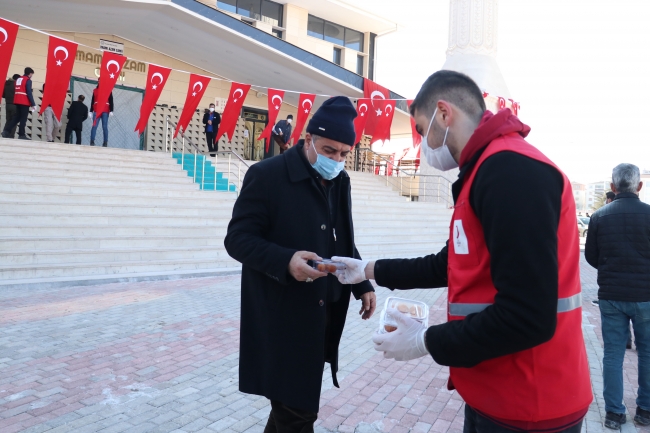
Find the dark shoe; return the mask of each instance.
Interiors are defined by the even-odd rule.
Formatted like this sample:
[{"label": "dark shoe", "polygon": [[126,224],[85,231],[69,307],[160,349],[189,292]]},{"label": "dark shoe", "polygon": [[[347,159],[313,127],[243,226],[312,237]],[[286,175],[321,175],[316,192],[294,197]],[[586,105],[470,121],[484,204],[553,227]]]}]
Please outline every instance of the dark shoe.
[{"label": "dark shoe", "polygon": [[107,142],[104,142],[102,146],[105,147],[107,147]]},{"label": "dark shoe", "polygon": [[31,140],[25,135],[20,135],[18,138],[18,139],[23,140]]},{"label": "dark shoe", "polygon": [[599,300],[592,300],[591,303],[596,306],[599,306]]},{"label": "dark shoe", "polygon": [[3,131],[2,132],[1,134],[2,138],[9,138],[8,134]]},{"label": "dark shoe", "polygon": [[634,422],[642,426],[646,426],[650,425],[650,411],[647,411],[637,407],[636,412],[636,414],[634,418]]},{"label": "dark shoe", "polygon": [[93,139],[90,143],[90,146],[95,146],[95,143]]},{"label": "dark shoe", "polygon": [[610,412],[607,412],[604,424],[607,428],[615,430],[620,430],[622,424],[626,424],[626,414],[618,414]]},{"label": "dark shoe", "polygon": [[626,349],[630,350],[631,348],[632,350],[632,342],[628,340],[628,342],[626,344]]}]

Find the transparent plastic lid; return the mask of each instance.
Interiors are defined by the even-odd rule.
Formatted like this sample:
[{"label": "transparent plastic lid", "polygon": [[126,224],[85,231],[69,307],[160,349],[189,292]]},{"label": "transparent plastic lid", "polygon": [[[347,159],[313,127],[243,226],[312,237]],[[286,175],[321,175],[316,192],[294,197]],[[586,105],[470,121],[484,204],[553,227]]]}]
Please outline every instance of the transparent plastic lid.
[{"label": "transparent plastic lid", "polygon": [[393,297],[388,297],[385,302],[383,310],[380,315],[380,324],[379,331],[383,333],[388,332],[394,332],[397,328],[397,323],[393,317],[388,313],[388,309],[395,309],[405,314],[422,323],[424,327],[428,327],[429,308],[427,304],[423,302],[411,300],[403,298]]},{"label": "transparent plastic lid", "polygon": [[329,259],[324,259],[317,261],[311,261],[311,265],[313,268],[322,272],[334,273],[338,270],[344,270],[348,268],[344,263],[340,262],[333,261]]}]

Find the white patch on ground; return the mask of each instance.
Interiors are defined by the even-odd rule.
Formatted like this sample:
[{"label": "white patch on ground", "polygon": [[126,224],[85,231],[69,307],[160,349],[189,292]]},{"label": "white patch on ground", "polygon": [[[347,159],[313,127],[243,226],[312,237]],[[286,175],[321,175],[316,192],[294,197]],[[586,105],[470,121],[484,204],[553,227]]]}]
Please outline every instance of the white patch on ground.
[{"label": "white patch on ground", "polygon": [[159,395],[160,391],[141,383],[133,383],[129,385],[121,387],[121,389],[126,389],[130,391],[129,393],[122,395],[114,396],[111,388],[106,388],[101,392],[106,398],[98,404],[105,405],[122,405],[135,400],[141,397],[145,397],[149,399],[153,398]]}]

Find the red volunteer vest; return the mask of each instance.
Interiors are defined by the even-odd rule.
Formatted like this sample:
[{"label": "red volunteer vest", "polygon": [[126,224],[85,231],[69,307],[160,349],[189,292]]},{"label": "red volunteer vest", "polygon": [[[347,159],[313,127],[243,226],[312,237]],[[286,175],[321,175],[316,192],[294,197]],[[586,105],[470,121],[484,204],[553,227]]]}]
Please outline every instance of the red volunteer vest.
[{"label": "red volunteer vest", "polygon": [[110,111],[110,105],[108,101],[106,102],[104,108],[102,109],[98,109],[97,107],[98,95],[98,88],[93,89],[93,97],[95,102],[94,103],[92,109],[96,114],[98,116],[104,113],[109,113]]},{"label": "red volunteer vest", "polygon": [[[558,234],[559,295],[556,333],[551,340],[531,349],[485,361],[472,368],[450,368],[450,381],[469,406],[489,416],[501,419],[534,422],[559,418],[575,413],[588,407],[592,400],[589,369],[581,327],[582,314],[579,269],[579,238],[577,228],[575,203],[569,179],[563,173],[564,183]],[[469,202],[471,186],[482,163],[494,153],[506,151],[517,153],[557,168],[550,160],[515,132],[496,139],[489,144],[466,180],[458,197],[451,224],[448,258],[448,320],[461,320],[469,314],[478,312],[494,303],[496,292],[490,273],[490,255],[486,247],[483,229]]]},{"label": "red volunteer vest", "polygon": [[30,78],[28,76],[24,76],[17,79],[15,83],[15,88],[14,105],[20,105],[29,106],[31,105],[29,99],[27,95],[26,85]]}]

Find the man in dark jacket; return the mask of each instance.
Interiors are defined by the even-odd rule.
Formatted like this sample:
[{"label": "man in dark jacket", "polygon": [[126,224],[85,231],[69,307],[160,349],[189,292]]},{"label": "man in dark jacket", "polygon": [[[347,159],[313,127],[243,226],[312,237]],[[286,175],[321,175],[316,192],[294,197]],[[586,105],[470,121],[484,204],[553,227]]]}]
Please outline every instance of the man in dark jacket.
[{"label": "man in dark jacket", "polygon": [[211,156],[215,156],[218,149],[218,144],[215,139],[221,120],[220,114],[215,111],[215,104],[210,104],[208,112],[204,113],[203,119],[203,123],[205,126],[205,131],[207,145],[210,152]]},{"label": "man in dark jacket", "polygon": [[82,102],[86,99],[84,95],[79,95],[78,100],[72,102],[67,114],[68,121],[65,132],[65,143],[70,143],[71,139],[71,135],[74,130],[76,137],[76,144],[81,145],[81,135],[84,121],[88,118],[89,111],[87,106]]},{"label": "man in dark jacket", "polygon": [[611,189],[616,194],[614,201],[595,212],[591,217],[585,249],[585,257],[589,264],[598,269],[599,303],[604,350],[603,366],[604,396],[607,417],[605,426],[617,430],[626,420],[626,408],[623,402],[623,362],[630,321],[632,321],[638,354],[638,392],[636,413],[634,419],[636,423],[645,426],[650,425],[650,320],[650,230],[650,205],[641,202],[638,195],[642,187],[639,168],[631,164],[620,164],[613,169]]},{"label": "man in dark jacket", "polygon": [[367,282],[353,285],[341,285],[335,276],[314,270],[308,262],[341,254],[360,258],[355,246],[351,207],[350,178],[342,169],[355,138],[353,121],[357,112],[347,97],[335,97],[325,102],[309,122],[306,138],[281,156],[268,159],[251,166],[246,175],[240,195],[235,204],[225,243],[228,254],[242,263],[241,338],[240,347],[239,386],[241,392],[265,396],[271,400],[271,411],[265,433],[310,433],[317,418],[324,364],[330,363],[333,382],[337,388],[338,348],[345,322],[351,294],[362,301],[362,319],[369,319],[374,312],[376,300],[372,285]]},{"label": "man in dark jacket", "polygon": [[[108,101],[103,107],[98,107],[97,104],[99,84],[99,79],[97,86],[93,91],[91,102],[91,111],[93,114],[92,121],[93,119],[93,125],[91,129],[90,145],[95,146],[96,132],[101,119],[103,136],[103,147],[108,147],[108,122],[109,116],[113,116],[114,110],[114,105],[113,92],[110,93]],[[98,116],[100,120],[95,121]]]},{"label": "man in dark jacket", "polygon": [[[14,74],[11,79],[6,80],[3,91],[3,96],[5,100],[5,122],[9,122],[15,116],[17,109],[14,103],[15,87],[15,81],[21,76],[18,74]],[[8,138],[15,138],[16,126],[8,133]]]},{"label": "man in dark jacket", "polygon": [[388,313],[398,321],[397,331],[373,336],[375,349],[396,360],[408,360],[431,355],[436,363],[450,367],[449,389],[456,389],[465,402],[465,433],[528,431],[580,432],[583,419],[593,398],[581,325],[582,319],[579,270],[580,251],[574,198],[568,178],[546,157],[524,139],[531,130],[507,108],[494,114],[486,110],[481,90],[469,77],[454,71],[438,71],[426,80],[410,108],[417,130],[422,136],[422,151],[429,165],[444,171],[460,167],[459,178],[452,188],[455,205],[447,245],[439,253],[416,259],[398,259],[370,262],[334,257],[348,264],[347,270],[339,274],[340,282],[354,284],[372,277],[378,285],[394,289],[448,287],[448,322],[427,327],[396,310]]},{"label": "man in dark jacket", "polygon": [[281,120],[273,127],[272,132],[272,143],[277,143],[280,149],[280,154],[284,153],[289,147],[289,142],[291,137],[292,129],[291,125],[293,120],[293,115],[288,115],[286,120]]},{"label": "man in dark jacket", "polygon": [[34,74],[34,70],[27,66],[24,71],[24,76],[17,78],[15,81],[14,105],[16,106],[16,112],[13,118],[8,120],[1,134],[2,138],[9,138],[10,132],[16,128],[16,125],[19,125],[19,139],[30,140],[26,135],[26,125],[30,111],[36,111],[36,104],[33,97],[32,84],[31,78]]}]

